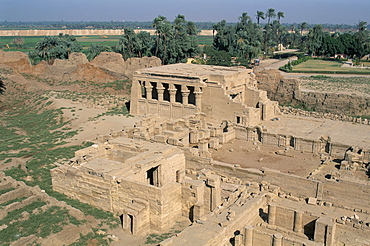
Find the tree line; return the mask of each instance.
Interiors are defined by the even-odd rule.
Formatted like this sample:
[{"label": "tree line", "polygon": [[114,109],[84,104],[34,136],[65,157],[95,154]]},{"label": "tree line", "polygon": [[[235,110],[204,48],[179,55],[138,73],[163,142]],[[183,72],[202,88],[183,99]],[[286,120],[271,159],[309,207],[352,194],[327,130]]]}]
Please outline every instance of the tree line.
[{"label": "tree line", "polygon": [[[172,23],[163,16],[159,16],[154,19],[151,27],[155,29],[155,36],[151,36],[148,32],[143,31],[136,33],[133,28],[125,28],[122,36],[114,47],[105,46],[93,43],[87,52],[87,57],[90,61],[103,51],[113,51],[121,54],[125,60],[131,57],[156,56],[160,58],[163,64],[170,64],[174,63],[185,62],[189,57],[193,57],[199,54],[200,50],[196,36],[199,31],[194,22],[187,21],[184,15],[179,14]],[[65,35],[61,34],[58,36],[52,36],[46,37],[36,44],[35,50],[29,52],[29,56],[33,64],[36,64],[42,60],[47,60],[51,65],[55,59],[67,59],[70,53],[75,52],[81,52],[82,48],[78,43],[76,39],[73,35]]]},{"label": "tree line", "polygon": [[[0,21],[0,29],[65,29],[84,29],[88,28],[99,29],[122,29],[126,28],[141,29],[152,29],[152,21],[77,21],[79,22],[71,21],[15,21]],[[332,32],[341,31],[339,32],[348,31],[353,31],[356,29],[356,25],[342,24],[327,24],[323,23],[322,25],[324,30]],[[212,22],[194,22],[199,29],[204,30],[212,30],[213,26],[217,22]],[[297,29],[300,23],[282,23],[283,26],[289,27],[293,24]],[[307,24],[309,29],[314,27],[314,24]],[[237,24],[232,22],[231,22],[230,25]],[[370,28],[369,24],[366,28]]]},{"label": "tree line", "polygon": [[[268,56],[284,47],[297,49],[310,55],[330,57],[336,54],[345,54],[352,58],[359,59],[370,52],[370,45],[369,33],[367,29],[367,22],[361,21],[356,25],[356,31],[342,33],[336,32],[330,33],[325,30],[322,25],[310,25],[306,22],[289,26],[282,25],[281,21],[285,16],[284,12],[269,8],[266,12],[257,11],[255,16],[251,17],[246,13],[242,13],[237,23],[228,23],[224,20],[212,25],[214,43],[210,46],[199,47],[196,36],[199,31],[196,23],[186,20],[184,15],[178,15],[172,22],[163,16],[156,17],[151,23],[151,28],[155,29],[155,35],[151,36],[148,32],[143,31],[136,33],[133,28],[125,28],[122,36],[114,47],[93,44],[87,51],[87,56],[90,61],[103,51],[112,51],[120,53],[125,60],[131,57],[158,56],[164,64],[184,62],[191,57],[200,57],[194,61],[197,63],[230,66],[234,64],[248,66],[255,58]],[[82,48],[74,36],[61,34],[56,37],[46,37],[38,43],[33,51],[28,54],[34,64],[42,60],[46,60],[52,63],[54,59],[67,59],[70,52],[80,52]]]}]

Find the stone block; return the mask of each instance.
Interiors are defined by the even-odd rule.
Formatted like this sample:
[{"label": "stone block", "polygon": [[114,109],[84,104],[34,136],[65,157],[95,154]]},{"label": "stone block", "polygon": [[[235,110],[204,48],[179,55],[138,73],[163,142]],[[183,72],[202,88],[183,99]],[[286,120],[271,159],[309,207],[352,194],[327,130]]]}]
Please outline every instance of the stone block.
[{"label": "stone block", "polygon": [[307,204],[316,205],[317,205],[317,198],[309,197],[307,201]]}]

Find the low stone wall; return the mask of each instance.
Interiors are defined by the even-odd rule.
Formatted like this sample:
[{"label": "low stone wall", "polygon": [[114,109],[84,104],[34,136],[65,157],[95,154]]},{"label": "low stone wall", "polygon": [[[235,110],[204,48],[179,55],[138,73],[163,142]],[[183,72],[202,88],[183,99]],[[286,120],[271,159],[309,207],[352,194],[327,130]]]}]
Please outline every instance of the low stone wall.
[{"label": "low stone wall", "polygon": [[300,116],[306,116],[310,117],[327,119],[339,121],[344,121],[353,122],[361,124],[370,125],[370,121],[367,119],[363,119],[359,117],[347,116],[343,114],[339,114],[310,111],[306,111],[301,109],[291,107],[281,106],[280,107],[280,111],[285,114]]}]

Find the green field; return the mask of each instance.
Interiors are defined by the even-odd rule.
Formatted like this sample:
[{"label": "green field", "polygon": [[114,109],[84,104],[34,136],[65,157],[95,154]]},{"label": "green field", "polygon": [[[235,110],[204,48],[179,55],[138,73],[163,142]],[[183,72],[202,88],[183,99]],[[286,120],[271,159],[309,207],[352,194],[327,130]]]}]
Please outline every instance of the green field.
[{"label": "green field", "polygon": [[199,45],[212,45],[213,43],[213,36],[197,36],[198,41]]},{"label": "green field", "polygon": [[292,72],[295,73],[317,73],[338,74],[370,74],[370,69],[353,68],[349,67],[341,67],[342,63],[341,61],[333,61],[314,59],[310,59],[307,61],[294,66]]},{"label": "green field", "polygon": [[[18,37],[10,36],[2,36],[0,39],[0,49],[3,49],[5,51],[16,51],[27,52],[32,50],[35,46],[43,37],[41,36],[34,36],[24,37],[24,44],[20,49],[13,44],[13,40]],[[105,36],[97,36],[76,36],[77,40],[84,50],[88,49],[92,44],[97,44],[106,45],[112,47],[116,45],[121,36],[117,35]],[[200,45],[212,45],[213,41],[213,36],[197,36],[198,41]],[[8,44],[9,50],[7,47]]]}]

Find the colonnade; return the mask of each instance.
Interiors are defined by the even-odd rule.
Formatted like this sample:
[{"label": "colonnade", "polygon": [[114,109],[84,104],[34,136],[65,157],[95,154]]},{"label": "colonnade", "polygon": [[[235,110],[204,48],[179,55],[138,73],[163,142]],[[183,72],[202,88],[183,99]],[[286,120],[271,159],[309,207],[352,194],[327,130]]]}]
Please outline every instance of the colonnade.
[{"label": "colonnade", "polygon": [[202,97],[202,88],[198,86],[192,86],[168,83],[157,82],[141,81],[137,81],[140,85],[141,90],[138,91],[139,95],[138,98],[145,98],[149,100],[167,101],[171,103],[180,103],[184,105],[188,105],[191,104],[196,106],[200,109]]}]

